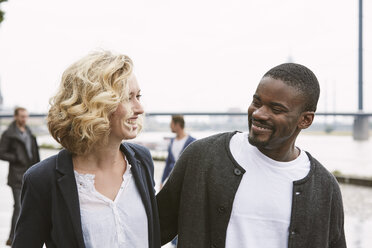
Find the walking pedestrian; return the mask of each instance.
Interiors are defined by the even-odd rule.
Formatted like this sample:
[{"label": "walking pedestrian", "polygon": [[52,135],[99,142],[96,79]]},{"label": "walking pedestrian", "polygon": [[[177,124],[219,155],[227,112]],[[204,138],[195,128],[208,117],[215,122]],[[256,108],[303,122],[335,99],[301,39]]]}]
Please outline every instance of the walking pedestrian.
[{"label": "walking pedestrian", "polygon": [[27,169],[31,167],[34,164],[40,161],[38,146],[36,138],[31,131],[27,124],[29,116],[28,111],[22,107],[17,107],[14,111],[14,120],[2,135],[0,142],[0,159],[9,162],[8,184],[12,190],[14,202],[13,213],[11,221],[11,227],[8,239],[5,244],[9,246],[12,244],[16,222],[18,218],[20,210],[20,200],[22,181],[23,176]]}]

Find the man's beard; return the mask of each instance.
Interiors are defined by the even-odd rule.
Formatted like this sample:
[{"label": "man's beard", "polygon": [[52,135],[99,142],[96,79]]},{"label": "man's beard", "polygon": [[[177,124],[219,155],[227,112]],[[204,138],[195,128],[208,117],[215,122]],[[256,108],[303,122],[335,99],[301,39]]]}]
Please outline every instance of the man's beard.
[{"label": "man's beard", "polygon": [[248,140],[250,144],[257,147],[258,148],[262,148],[266,147],[269,143],[271,138],[271,136],[266,140],[259,140],[254,137],[250,137],[252,136],[249,134],[248,135]]},{"label": "man's beard", "polygon": [[251,131],[252,121],[250,118],[249,123],[249,129],[248,140],[250,144],[258,148],[264,148],[268,146],[271,140],[274,133],[275,133],[275,129],[273,127],[271,135],[265,140],[260,140],[256,137],[250,135],[254,135],[250,133],[252,132]]}]

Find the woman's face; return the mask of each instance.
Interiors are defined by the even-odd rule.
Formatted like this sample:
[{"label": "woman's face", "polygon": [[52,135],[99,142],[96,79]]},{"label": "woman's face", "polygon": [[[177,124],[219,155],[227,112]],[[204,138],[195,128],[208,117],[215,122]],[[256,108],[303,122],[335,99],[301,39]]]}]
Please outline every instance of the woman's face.
[{"label": "woman's face", "polygon": [[[127,102],[120,103],[117,109],[112,115],[110,119],[111,130],[110,137],[121,140],[126,139],[132,139],[136,137],[138,133],[138,118],[144,111],[140,101],[141,94],[140,93],[140,89],[135,76],[133,74],[128,78],[129,96],[129,101]],[[128,110],[132,110],[129,116]]]}]

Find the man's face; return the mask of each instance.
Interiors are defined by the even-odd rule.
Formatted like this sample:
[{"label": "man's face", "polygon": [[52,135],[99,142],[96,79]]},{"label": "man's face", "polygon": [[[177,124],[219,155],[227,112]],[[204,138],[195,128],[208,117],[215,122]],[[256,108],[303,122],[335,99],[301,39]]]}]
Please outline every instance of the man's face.
[{"label": "man's face", "polygon": [[180,126],[176,123],[172,121],[171,120],[170,126],[170,130],[171,128],[172,133],[176,133],[178,129],[178,126]]},{"label": "man's face", "polygon": [[15,120],[18,126],[23,127],[25,127],[29,116],[27,111],[25,110],[19,110],[17,114],[16,116],[15,114]]},{"label": "man's face", "polygon": [[261,150],[289,149],[294,142],[300,130],[298,126],[302,113],[303,99],[296,89],[287,85],[282,81],[268,77],[264,77],[259,84],[253,97],[253,100],[248,109],[249,135],[248,138],[250,143]]}]

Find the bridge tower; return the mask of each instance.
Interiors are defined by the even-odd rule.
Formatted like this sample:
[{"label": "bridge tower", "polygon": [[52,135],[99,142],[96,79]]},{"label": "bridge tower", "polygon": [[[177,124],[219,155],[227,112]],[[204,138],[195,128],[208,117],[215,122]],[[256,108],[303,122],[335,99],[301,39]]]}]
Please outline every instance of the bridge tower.
[{"label": "bridge tower", "polygon": [[[358,110],[361,114],[363,111],[363,0],[359,0],[359,35],[358,39],[359,43],[358,54]],[[367,116],[356,116],[354,120],[353,131],[353,136],[354,140],[367,140],[369,137],[369,121]]]}]

